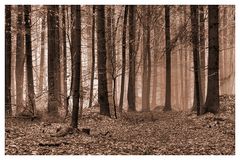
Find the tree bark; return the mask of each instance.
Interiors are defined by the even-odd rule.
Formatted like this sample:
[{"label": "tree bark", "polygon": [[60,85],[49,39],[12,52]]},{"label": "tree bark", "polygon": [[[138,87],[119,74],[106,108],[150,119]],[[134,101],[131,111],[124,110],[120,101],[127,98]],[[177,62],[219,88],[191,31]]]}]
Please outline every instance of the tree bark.
[{"label": "tree bark", "polygon": [[[158,88],[161,81],[162,80],[158,79],[158,64],[160,55],[159,49],[160,51],[160,46],[158,45],[161,45],[159,40],[161,37],[159,31],[159,23],[155,23],[155,25],[153,27],[153,33],[154,37],[153,42],[153,67],[152,84],[152,96],[151,107],[155,108],[157,105],[157,93],[158,95],[161,93],[158,93]],[[158,8],[154,8],[154,10],[152,10],[158,14],[160,14],[159,10]]]},{"label": "tree bark", "polygon": [[24,50],[24,46],[23,25],[23,6],[21,5],[19,5],[17,11],[18,9],[17,20],[17,32],[16,57],[16,68],[15,73],[16,79],[16,102],[17,106],[16,110],[16,114],[18,114],[23,111],[23,89],[24,71],[24,65],[25,59]]},{"label": "tree bark", "polygon": [[105,29],[105,6],[101,5],[97,6],[97,37],[98,41],[97,42],[98,50],[97,54],[98,52],[98,102],[100,106],[100,114],[102,115],[109,116],[110,118],[110,113],[108,97],[107,83],[106,66],[106,48]]},{"label": "tree bark", "polygon": [[194,95],[196,99],[196,103],[197,115],[198,115],[202,114],[200,112],[202,105],[202,99],[201,82],[201,70],[200,66],[199,49],[199,35],[198,28],[199,30],[198,17],[198,6],[196,5],[192,5],[191,8],[191,21],[192,39],[193,49],[194,67],[194,84],[195,90]]},{"label": "tree bark", "polygon": [[170,32],[170,18],[169,14],[170,10],[170,6],[166,5],[165,6],[165,32],[166,48],[166,85],[165,102],[164,111],[170,111],[171,109],[171,55]]},{"label": "tree bark", "polygon": [[12,52],[11,30],[11,5],[6,5],[5,8],[5,116],[10,116],[12,115],[11,98],[11,56]]},{"label": "tree bark", "polygon": [[132,5],[130,6],[129,7],[129,74],[128,91],[127,95],[128,103],[128,107],[129,111],[136,111],[135,100],[135,80],[136,76],[135,69],[135,64],[136,60],[135,59],[136,53],[135,42],[136,24],[136,6]]},{"label": "tree bark", "polygon": [[31,11],[31,7],[30,5],[26,5],[24,6],[25,24],[25,28],[26,32],[25,37],[26,55],[27,77],[28,99],[28,103],[30,108],[29,108],[33,115],[34,117],[36,113],[35,95],[34,89],[33,74],[32,56],[32,51],[31,34],[31,20],[30,15]]},{"label": "tree bark", "polygon": [[208,34],[208,45],[209,49],[208,62],[208,77],[207,96],[205,106],[205,112],[217,113],[219,109],[219,31],[218,33],[219,25],[219,13],[218,5],[210,5],[212,6],[208,6],[208,12],[209,16],[208,21],[208,29],[209,27]]},{"label": "tree bark", "polygon": [[54,116],[58,115],[58,106],[60,101],[58,100],[59,96],[57,92],[58,88],[58,84],[59,85],[57,80],[58,76],[56,68],[58,62],[58,58],[57,53],[59,50],[59,45],[57,37],[58,39],[59,32],[57,24],[57,19],[58,21],[57,14],[58,6],[50,5],[46,8],[48,8],[47,18],[48,30],[48,114]]},{"label": "tree bark", "polygon": [[122,113],[123,105],[124,92],[125,80],[125,76],[126,60],[126,38],[127,22],[128,11],[128,7],[126,4],[125,8],[124,17],[123,23],[122,40],[122,67],[121,84],[120,98],[119,105],[119,112]]},{"label": "tree bark", "polygon": [[92,106],[93,96],[93,91],[94,79],[95,63],[95,6],[93,6],[92,9],[92,59],[91,74],[90,90],[89,106],[90,107]]},{"label": "tree bark", "polygon": [[151,64],[150,47],[150,20],[149,22],[150,16],[150,10],[149,6],[146,6],[146,12],[145,10],[144,15],[145,13],[143,22],[144,23],[143,40],[143,55],[145,55],[141,58],[143,58],[143,74],[142,99],[142,111],[149,111],[150,109],[150,91],[151,73]]},{"label": "tree bark", "polygon": [[205,91],[206,86],[205,83],[205,78],[206,80],[205,73],[205,67],[206,69],[205,64],[206,66],[205,61],[205,25],[204,10],[204,6],[200,5],[202,6],[199,6],[199,10],[200,14],[199,12],[200,17],[199,15],[200,21],[200,31],[199,29],[200,33],[200,58],[201,74],[201,82],[202,98],[202,104],[204,103],[205,99],[206,92]]},{"label": "tree bark", "polygon": [[46,20],[45,15],[43,15],[42,20],[41,36],[41,49],[40,64],[40,69],[39,84],[39,93],[42,93],[43,89],[43,85],[45,72],[45,30],[46,26],[45,25],[46,23],[45,18]]},{"label": "tree bark", "polygon": [[68,113],[68,104],[67,99],[68,101],[67,96],[67,48],[66,43],[67,45],[66,40],[66,20],[65,16],[66,12],[65,10],[65,6],[62,6],[62,24],[63,28],[61,29],[63,30],[62,33],[63,42],[62,40],[63,46],[63,94],[64,100],[63,100],[65,108],[65,112],[66,112],[65,114],[67,117]]},{"label": "tree bark", "polygon": [[112,65],[113,55],[113,51],[112,38],[114,35],[113,36],[112,23],[112,18],[113,20],[112,13],[112,6],[107,6],[105,7],[106,9],[106,26],[105,30],[106,30],[105,34],[106,38],[106,48],[107,58],[106,63],[107,63],[106,67],[107,75],[107,79],[108,97],[109,105],[110,107],[113,106],[113,77],[112,79],[113,69],[114,69]]},{"label": "tree bark", "polygon": [[75,17],[75,25],[74,30],[75,42],[72,42],[72,45],[75,45],[76,51],[73,56],[74,64],[74,71],[73,82],[74,80],[73,87],[73,105],[71,126],[76,129],[78,126],[78,121],[79,107],[80,89],[80,77],[81,71],[80,73],[81,67],[81,7],[78,5],[75,6],[73,6],[73,7],[75,14],[74,19]]}]

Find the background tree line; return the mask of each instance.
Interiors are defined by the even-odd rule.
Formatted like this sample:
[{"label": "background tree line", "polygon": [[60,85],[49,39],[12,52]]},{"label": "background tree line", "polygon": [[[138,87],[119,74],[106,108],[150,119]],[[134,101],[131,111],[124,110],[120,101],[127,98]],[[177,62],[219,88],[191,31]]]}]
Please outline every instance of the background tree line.
[{"label": "background tree line", "polygon": [[234,94],[235,58],[235,6],[189,6],[185,5],[171,6],[138,6],[134,5],[116,6],[104,5],[94,6],[67,6],[51,5],[47,6],[13,5],[5,5],[5,110],[6,115],[19,115],[28,114],[36,117],[40,110],[50,117],[65,117],[71,113],[72,120],[71,124],[75,129],[78,124],[78,116],[82,114],[84,107],[100,106],[100,115],[119,117],[123,111],[148,111],[162,107],[164,111],[177,110],[177,111],[196,110],[198,115],[208,112],[216,113],[218,111],[220,94]]}]

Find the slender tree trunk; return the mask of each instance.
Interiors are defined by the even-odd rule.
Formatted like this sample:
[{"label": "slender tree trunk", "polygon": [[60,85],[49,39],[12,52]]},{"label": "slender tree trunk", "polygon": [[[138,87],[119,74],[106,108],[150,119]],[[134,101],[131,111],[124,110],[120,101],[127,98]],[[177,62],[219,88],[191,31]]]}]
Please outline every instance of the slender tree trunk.
[{"label": "slender tree trunk", "polygon": [[219,13],[218,5],[210,5],[212,6],[208,6],[208,12],[209,16],[208,21],[208,29],[209,27],[208,34],[208,46],[209,50],[208,61],[208,77],[207,96],[205,106],[205,112],[217,113],[219,109],[219,31],[218,33],[219,25]]},{"label": "slender tree trunk", "polygon": [[125,80],[125,75],[126,59],[126,38],[127,22],[128,11],[128,7],[126,4],[125,8],[124,17],[123,23],[122,40],[122,67],[121,84],[121,91],[120,95],[119,108],[119,112],[122,113],[123,105],[124,92]]},{"label": "slender tree trunk", "polygon": [[[157,45],[161,45],[159,41],[160,37],[159,30],[158,31],[159,27],[159,24],[158,23],[156,24],[155,25],[153,29],[154,34],[153,47],[153,53],[154,51],[153,58],[153,67],[152,84],[152,98],[151,105],[154,109],[157,105],[157,92],[159,95],[158,91],[158,87],[160,83],[160,79],[158,79],[158,64],[157,64],[159,60],[158,58],[160,57],[159,54],[159,48],[161,48]],[[157,11],[157,14],[158,12],[159,14],[158,9],[155,8],[154,11]]]},{"label": "slender tree trunk", "polygon": [[202,99],[201,82],[201,70],[200,66],[199,49],[199,36],[198,27],[199,29],[198,20],[198,6],[196,5],[192,5],[191,8],[191,21],[192,39],[193,49],[194,67],[194,81],[195,93],[196,101],[197,115],[198,115],[202,114],[200,112],[202,104]]},{"label": "slender tree trunk", "polygon": [[98,42],[97,40],[98,52],[98,102],[100,106],[100,113],[101,115],[105,115],[110,117],[110,113],[107,88],[107,84],[106,67],[106,50],[105,27],[105,6],[99,5],[101,6],[97,6],[97,36]]},{"label": "slender tree trunk", "polygon": [[30,15],[31,11],[31,7],[30,5],[26,5],[24,6],[25,24],[25,28],[26,32],[25,36],[26,42],[25,40],[26,52],[26,58],[27,74],[27,78],[28,84],[27,82],[28,94],[28,98],[29,104],[31,108],[30,109],[32,112],[34,117],[36,113],[35,95],[34,89],[33,74],[32,56],[32,51],[31,34],[31,20]]},{"label": "slender tree trunk", "polygon": [[[117,120],[117,106],[116,102],[117,100],[116,91],[117,83],[116,78],[117,80],[116,73],[116,48],[115,44],[116,36],[117,27],[115,27],[115,17],[113,16],[111,16],[111,29],[112,33],[111,40],[112,51],[111,58],[111,66],[112,70],[111,72],[112,86],[113,84],[112,93],[112,99],[114,111],[115,117]],[[115,7],[113,7],[115,6],[111,7],[111,11],[112,15],[115,15]],[[117,24],[118,26],[118,21]]]},{"label": "slender tree trunk", "polygon": [[202,6],[199,6],[200,24],[200,58],[201,74],[201,84],[202,90],[201,88],[202,92],[202,104],[204,103],[205,99],[206,92],[205,91],[206,86],[205,83],[205,78],[206,80],[205,73],[205,67],[206,69],[205,64],[206,66],[205,61],[205,27],[204,10],[204,6],[200,5]]},{"label": "slender tree trunk", "polygon": [[109,106],[112,107],[113,105],[113,98],[112,100],[113,92],[113,81],[112,76],[113,70],[112,61],[113,53],[112,38],[113,34],[112,27],[112,9],[111,11],[112,6],[105,6],[106,10],[106,25],[105,30],[106,30],[105,34],[106,38],[106,48],[107,58],[106,62],[107,80],[108,96]]},{"label": "slender tree trunk", "polygon": [[76,129],[78,126],[78,121],[79,107],[80,89],[80,83],[81,58],[81,9],[80,5],[75,5],[77,6],[73,6],[73,7],[75,14],[74,19],[75,17],[75,25],[74,30],[75,42],[72,42],[72,45],[75,45],[76,51],[74,55],[74,74],[73,92],[73,105],[71,126]]},{"label": "slender tree trunk", "polygon": [[73,56],[76,51],[75,46],[72,44],[75,42],[75,38],[74,33],[75,32],[73,26],[75,26],[74,13],[75,12],[74,7],[72,4],[70,8],[71,13],[70,11],[71,14],[70,19],[71,19],[69,23],[71,24],[71,30],[70,28],[71,36],[71,40],[69,44],[70,45],[71,59],[71,79],[70,92],[69,99],[73,94],[73,87],[74,79],[73,81],[74,77],[74,61]]},{"label": "slender tree trunk", "polygon": [[150,6],[147,6],[147,27],[146,25],[147,29],[147,43],[146,41],[147,54],[148,64],[147,69],[148,67],[147,76],[147,98],[146,96],[147,102],[147,111],[150,111],[150,94],[151,92],[150,93],[151,85],[151,71],[152,73],[151,64],[151,59],[150,38],[151,38],[150,35],[151,35],[150,33],[151,31],[150,26],[151,20],[150,22],[151,17],[150,10]]},{"label": "slender tree trunk", "polygon": [[12,52],[11,30],[11,5],[6,5],[5,8],[5,116],[10,116],[12,115],[11,98],[11,56]]},{"label": "slender tree trunk", "polygon": [[166,5],[165,6],[165,31],[166,47],[166,89],[165,100],[165,104],[164,111],[170,111],[171,109],[171,55],[170,32],[170,18],[169,14],[170,10],[170,6]]},{"label": "slender tree trunk", "polygon": [[39,84],[39,93],[42,93],[43,89],[43,85],[45,73],[45,26],[46,28],[45,23],[46,23],[45,18],[46,20],[45,15],[43,15],[42,20],[41,38],[41,49],[40,64],[40,69]]},{"label": "slender tree trunk", "polygon": [[23,25],[23,6],[21,5],[18,6],[17,24],[17,32],[16,57],[16,68],[15,73],[16,79],[16,101],[17,105],[16,112],[18,114],[23,111],[23,89],[24,71],[24,65],[25,59],[24,50],[24,46]]},{"label": "slender tree trunk", "polygon": [[61,76],[60,72],[61,74],[60,59],[60,51],[61,53],[60,46],[60,36],[59,32],[60,28],[59,21],[59,6],[57,5],[55,9],[55,16],[56,20],[55,23],[56,21],[55,38],[55,42],[56,40],[55,45],[56,47],[55,52],[54,65],[55,69],[54,67],[55,73],[54,71],[55,77],[56,87],[53,89],[55,89],[54,91],[57,98],[58,106],[60,107],[62,105],[61,100]]},{"label": "slender tree trunk", "polygon": [[149,6],[146,6],[146,12],[144,12],[144,23],[143,40],[143,51],[144,56],[142,57],[143,59],[143,77],[142,102],[142,111],[149,111],[150,109],[150,91],[151,73],[151,64],[150,47],[150,20],[149,22],[150,16],[150,10]]},{"label": "slender tree trunk", "polygon": [[135,43],[136,23],[136,6],[132,5],[130,6],[129,7],[129,74],[128,91],[127,95],[128,103],[128,107],[129,111],[136,111],[135,102],[135,80],[136,76],[135,69],[135,61],[136,56]]},{"label": "slender tree trunk", "polygon": [[93,106],[92,105],[93,97],[93,91],[94,79],[95,63],[95,6],[93,6],[92,9],[92,59],[91,74],[90,90],[90,91],[89,107]]},{"label": "slender tree trunk", "polygon": [[66,20],[65,16],[66,12],[65,10],[65,6],[62,6],[62,26],[63,24],[62,31],[63,29],[62,34],[63,42],[62,40],[63,46],[63,92],[64,100],[63,100],[65,108],[65,114],[67,117],[69,110],[68,112],[68,107],[67,90],[67,48],[66,43],[67,45],[66,40]]},{"label": "slender tree trunk", "polygon": [[[188,44],[185,43],[183,47],[184,47],[183,51],[185,55],[184,56],[184,64],[185,62],[184,71],[185,71],[184,74],[184,84],[185,82],[184,89],[185,89],[184,94],[185,98],[184,99],[184,109],[188,108],[189,104],[189,98],[190,100],[189,93],[189,87],[190,89],[189,84],[189,64],[188,59],[189,55],[188,50],[189,46],[188,48]],[[187,20],[187,6],[184,6],[184,15],[183,20],[185,24]]]},{"label": "slender tree trunk", "polygon": [[[184,76],[184,72],[187,72],[185,71],[184,70],[185,66],[184,57],[184,53],[183,49],[184,47],[183,43],[184,45],[183,38],[185,37],[180,37],[180,45],[181,43],[180,47],[179,52],[180,50],[180,102],[179,106],[180,104],[180,108],[183,112],[184,110],[184,100],[185,98],[184,93],[185,85]],[[186,23],[183,21],[183,17],[181,12],[180,19],[180,26],[184,25]]]}]

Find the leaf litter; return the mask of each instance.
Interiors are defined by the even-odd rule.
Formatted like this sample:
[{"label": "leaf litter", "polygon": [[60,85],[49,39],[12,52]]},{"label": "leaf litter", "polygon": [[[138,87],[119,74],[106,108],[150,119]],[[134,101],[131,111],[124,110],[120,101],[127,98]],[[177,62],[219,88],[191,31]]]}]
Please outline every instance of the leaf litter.
[{"label": "leaf litter", "polygon": [[89,155],[87,154],[95,155],[213,155],[235,155],[235,96],[221,96],[220,107],[219,113],[215,115],[210,113],[198,116],[193,112],[164,112],[160,111],[156,112],[131,112],[125,113],[118,119],[109,118],[98,114],[99,108],[92,108],[84,109],[82,118],[79,121],[79,130],[85,129],[90,132],[88,134],[81,132],[68,132],[71,133],[61,136],[51,136],[59,134],[62,129],[67,129],[67,124],[69,124],[70,120],[64,123],[49,123],[38,121],[21,120],[14,118],[10,118],[6,119],[5,137],[5,155]]}]

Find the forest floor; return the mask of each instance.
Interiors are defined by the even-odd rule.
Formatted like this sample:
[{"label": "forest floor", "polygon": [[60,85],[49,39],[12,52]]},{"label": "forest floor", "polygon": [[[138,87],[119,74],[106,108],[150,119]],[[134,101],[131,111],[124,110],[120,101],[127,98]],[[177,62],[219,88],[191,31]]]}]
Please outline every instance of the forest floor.
[{"label": "forest floor", "polygon": [[59,130],[68,124],[70,120],[64,123],[49,123],[38,120],[31,121],[26,119],[6,118],[5,141],[5,155],[85,155],[89,154],[94,155],[172,155],[235,155],[235,96],[221,96],[221,103],[220,112],[215,115],[208,113],[199,117],[193,112],[164,112],[160,111],[148,112],[138,112],[124,113],[122,118],[114,119],[99,115],[98,108],[84,109],[82,118],[79,123],[79,129],[86,128],[90,128],[90,134],[79,132],[75,132],[62,136],[52,136]]}]

